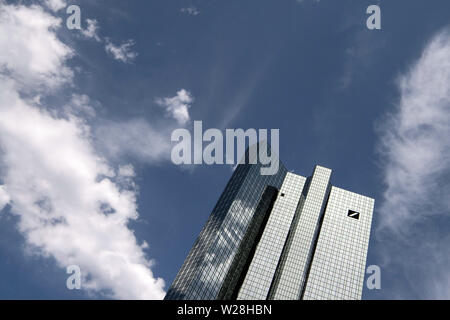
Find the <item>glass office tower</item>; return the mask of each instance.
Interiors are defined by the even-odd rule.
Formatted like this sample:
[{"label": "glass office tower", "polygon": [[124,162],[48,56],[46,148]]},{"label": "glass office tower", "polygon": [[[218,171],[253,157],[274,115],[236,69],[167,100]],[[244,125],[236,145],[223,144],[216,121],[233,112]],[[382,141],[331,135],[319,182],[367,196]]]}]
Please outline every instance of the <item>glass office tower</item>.
[{"label": "glass office tower", "polygon": [[166,295],[166,300],[210,300],[214,299],[229,300],[239,299],[254,300],[277,299],[287,300],[310,299],[361,299],[374,203],[373,199],[332,186],[330,182],[332,170],[317,165],[311,177],[304,177],[287,171],[280,161],[277,175],[265,176],[260,174],[261,164],[239,164],[218,201],[189,254]]}]

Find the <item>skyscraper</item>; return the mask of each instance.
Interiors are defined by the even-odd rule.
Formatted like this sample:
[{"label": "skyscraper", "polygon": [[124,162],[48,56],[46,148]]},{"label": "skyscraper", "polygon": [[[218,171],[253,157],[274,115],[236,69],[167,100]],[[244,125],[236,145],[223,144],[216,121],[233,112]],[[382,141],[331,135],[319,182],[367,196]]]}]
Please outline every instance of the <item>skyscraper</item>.
[{"label": "skyscraper", "polygon": [[332,170],[317,165],[311,177],[304,177],[287,171],[283,164],[279,163],[279,172],[271,176],[260,175],[261,164],[245,164],[239,164],[218,201],[178,274],[169,289],[165,299],[169,300],[256,299],[260,300],[271,299],[291,300],[304,299],[361,299],[374,204],[374,199],[332,186],[330,182]]}]

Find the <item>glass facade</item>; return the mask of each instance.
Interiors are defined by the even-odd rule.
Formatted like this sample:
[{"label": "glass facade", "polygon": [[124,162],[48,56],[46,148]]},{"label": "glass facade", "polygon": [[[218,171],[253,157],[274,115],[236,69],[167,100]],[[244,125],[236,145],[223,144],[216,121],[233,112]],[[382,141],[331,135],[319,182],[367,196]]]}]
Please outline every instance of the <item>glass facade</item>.
[{"label": "glass facade", "polygon": [[239,292],[238,299],[257,299],[261,300],[267,298],[271,284],[289,232],[302,192],[306,178],[296,175],[292,173],[288,173],[282,186],[261,239],[256,249],[255,254],[246,274],[243,284]]},{"label": "glass facade", "polygon": [[299,299],[309,265],[315,240],[317,237],[319,226],[319,222],[328,193],[331,170],[320,166],[316,166],[308,187],[307,193],[301,209],[292,225],[292,231],[288,237],[286,249],[283,256],[271,295],[272,299],[291,300]]},{"label": "glass facade", "polygon": [[[306,287],[303,296],[304,300],[331,299],[360,300],[362,294],[367,254],[371,228],[372,214],[374,207],[374,200],[364,196],[338,188],[332,187],[324,217],[313,260],[310,269]],[[349,211],[356,212],[357,216],[349,216]]]},{"label": "glass facade", "polygon": [[[287,171],[280,162],[278,174],[265,176],[260,174],[261,164],[247,164],[251,162],[246,160],[246,164],[239,164],[236,169],[211,214],[184,263],[167,293],[165,299],[172,300],[184,299],[197,300],[210,300],[218,298],[220,289],[224,284],[225,279],[235,256],[247,231],[251,232],[248,227],[253,217],[267,187],[271,186],[278,190],[280,189]],[[247,149],[247,158],[250,153]]]},{"label": "glass facade", "polygon": [[335,187],[330,184],[331,170],[320,166],[316,167],[311,177],[307,178],[290,172],[280,162],[278,173],[272,176],[260,175],[261,164],[239,164],[232,176],[174,281],[169,289],[165,299],[174,300],[244,299],[248,300],[281,299],[285,300],[308,299],[360,299],[362,291],[374,203],[373,199]]}]

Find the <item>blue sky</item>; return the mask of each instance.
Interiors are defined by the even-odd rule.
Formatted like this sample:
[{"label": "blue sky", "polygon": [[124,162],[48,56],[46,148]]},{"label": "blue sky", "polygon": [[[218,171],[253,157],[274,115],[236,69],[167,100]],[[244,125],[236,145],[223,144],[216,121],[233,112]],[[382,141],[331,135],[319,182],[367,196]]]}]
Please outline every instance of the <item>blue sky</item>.
[{"label": "blue sky", "polygon": [[[231,174],[231,166],[201,166],[181,168],[170,163],[170,132],[180,126],[191,128],[193,120],[202,120],[205,128],[255,128],[280,129],[280,157],[288,169],[307,176],[317,164],[333,169],[332,184],[376,199],[368,262],[382,267],[382,290],[363,291],[366,299],[392,299],[449,298],[449,201],[450,54],[450,2],[442,0],[359,1],[354,0],[254,1],[195,0],[183,1],[75,1],[51,0],[47,1],[0,1],[0,116],[0,204],[0,255],[0,298],[159,298],[171,283]],[[90,272],[86,290],[67,291],[65,266],[77,262]],[[65,6],[76,3],[81,8],[82,30],[67,30]],[[366,8],[373,4],[381,5],[382,30],[366,29]],[[98,202],[107,202],[121,214],[118,222],[94,206]],[[171,111],[171,106],[188,113],[189,118],[178,119]],[[67,221],[60,228],[53,225],[55,220]],[[100,184],[99,176],[108,178]]]}]

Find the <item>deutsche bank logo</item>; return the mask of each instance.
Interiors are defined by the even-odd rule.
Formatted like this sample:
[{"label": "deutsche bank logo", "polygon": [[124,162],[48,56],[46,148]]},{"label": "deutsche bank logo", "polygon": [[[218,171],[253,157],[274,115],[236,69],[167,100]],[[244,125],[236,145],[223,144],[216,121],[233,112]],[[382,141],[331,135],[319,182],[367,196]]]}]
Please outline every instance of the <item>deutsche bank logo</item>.
[{"label": "deutsche bank logo", "polygon": [[360,216],[360,213],[352,210],[349,210],[348,213],[348,217],[350,217],[354,219],[357,219],[358,220]]}]

